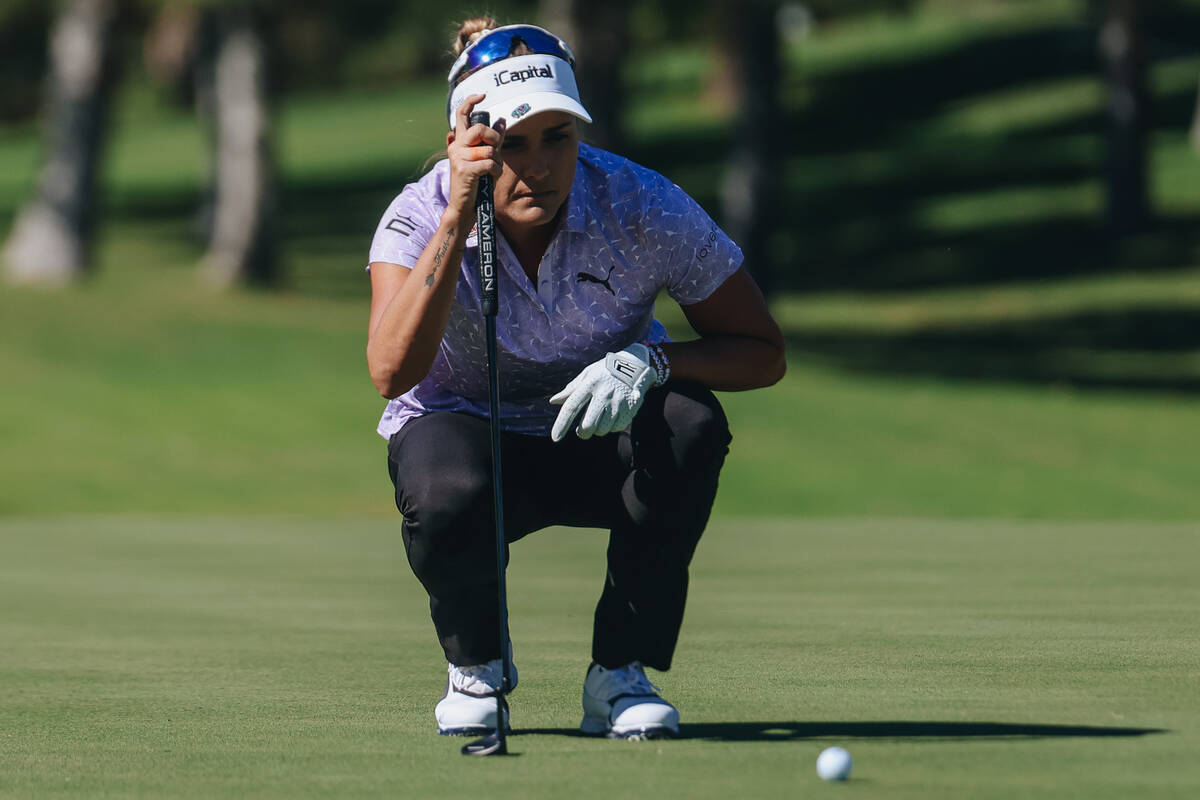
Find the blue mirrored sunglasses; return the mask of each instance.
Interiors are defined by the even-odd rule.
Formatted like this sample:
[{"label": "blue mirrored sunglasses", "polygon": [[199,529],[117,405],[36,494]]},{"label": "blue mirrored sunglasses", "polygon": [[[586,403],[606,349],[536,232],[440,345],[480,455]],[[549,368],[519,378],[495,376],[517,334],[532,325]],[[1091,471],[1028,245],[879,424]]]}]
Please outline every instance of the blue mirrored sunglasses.
[{"label": "blue mirrored sunglasses", "polygon": [[574,55],[566,43],[544,29],[530,25],[512,25],[495,29],[482,36],[461,53],[451,70],[448,79],[451,87],[456,86],[476,71],[492,63],[515,55],[532,54],[553,56],[566,60],[573,68],[575,64]]}]

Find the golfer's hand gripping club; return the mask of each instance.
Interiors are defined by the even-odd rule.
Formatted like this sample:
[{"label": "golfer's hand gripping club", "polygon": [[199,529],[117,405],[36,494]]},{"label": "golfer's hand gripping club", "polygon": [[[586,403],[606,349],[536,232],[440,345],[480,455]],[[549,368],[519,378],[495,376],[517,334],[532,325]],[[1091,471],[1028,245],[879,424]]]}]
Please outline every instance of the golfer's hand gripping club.
[{"label": "golfer's hand gripping club", "polygon": [[583,439],[623,430],[629,426],[643,402],[647,391],[658,384],[657,374],[651,366],[649,350],[645,345],[635,343],[621,351],[607,354],[604,358],[589,365],[565,387],[550,399],[550,403],[562,406],[553,426],[551,436],[554,441],[560,441],[566,436],[575,417],[583,410],[583,415],[577,429],[577,435]]},{"label": "golfer's hand gripping club", "polygon": [[[496,317],[498,307],[495,262],[495,225],[493,191],[493,177],[489,174],[484,174],[479,177],[476,198],[476,228],[478,239],[478,264],[480,280],[481,306],[484,316]],[[471,113],[469,120],[471,125],[482,124],[486,126],[490,124],[489,113],[480,111]]]}]

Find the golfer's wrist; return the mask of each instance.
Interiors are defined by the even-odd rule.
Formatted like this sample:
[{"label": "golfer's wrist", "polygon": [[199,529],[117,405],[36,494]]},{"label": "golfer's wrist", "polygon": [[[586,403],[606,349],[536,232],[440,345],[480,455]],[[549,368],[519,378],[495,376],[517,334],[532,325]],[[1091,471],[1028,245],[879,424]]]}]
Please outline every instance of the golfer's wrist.
[{"label": "golfer's wrist", "polygon": [[662,386],[670,380],[671,372],[670,356],[666,351],[663,344],[643,342],[648,354],[648,362],[654,376],[654,386]]},{"label": "golfer's wrist", "polygon": [[440,222],[440,232],[451,235],[458,244],[465,242],[468,234],[475,222],[473,213],[469,215],[451,207],[447,207],[443,212]]}]

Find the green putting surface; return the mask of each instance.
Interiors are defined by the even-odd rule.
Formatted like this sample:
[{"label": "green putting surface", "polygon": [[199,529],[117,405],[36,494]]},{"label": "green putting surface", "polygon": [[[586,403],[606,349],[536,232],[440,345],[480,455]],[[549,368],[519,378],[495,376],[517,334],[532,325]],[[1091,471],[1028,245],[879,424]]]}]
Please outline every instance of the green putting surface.
[{"label": "green putting surface", "polygon": [[[512,628],[522,683],[513,696],[513,759],[465,759],[457,753],[463,741],[436,736],[431,711],[444,686],[444,664],[432,633],[423,592],[407,569],[396,521],[348,518],[67,516],[0,520],[0,796],[511,797],[860,797],[1194,797],[1200,787],[1200,711],[1197,701],[1200,546],[1192,523],[1106,523],[716,520],[702,543],[693,570],[692,598],[674,670],[651,676],[682,710],[682,741],[634,743],[579,737],[579,691],[589,655],[591,610],[604,575],[602,533],[561,529],[536,534],[514,546],[510,577]],[[824,785],[814,773],[816,755],[831,743],[846,746],[856,761],[846,786]]]}]

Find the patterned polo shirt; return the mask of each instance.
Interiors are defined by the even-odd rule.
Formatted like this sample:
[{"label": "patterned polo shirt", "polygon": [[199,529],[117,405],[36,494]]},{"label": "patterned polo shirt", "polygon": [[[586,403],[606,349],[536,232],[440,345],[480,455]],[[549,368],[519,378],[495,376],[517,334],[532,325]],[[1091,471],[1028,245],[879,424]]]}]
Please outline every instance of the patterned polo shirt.
[{"label": "patterned polo shirt", "polygon": [[[587,365],[633,343],[666,341],[666,331],[653,315],[655,300],[662,290],[682,306],[706,300],[743,263],[741,250],[684,191],[660,174],[611,153],[581,144],[576,174],[559,227],[541,261],[536,282],[531,282],[501,232],[497,230],[496,256],[499,307],[497,327],[500,416],[505,431],[548,436],[559,409],[547,401]],[[476,242],[473,232],[466,243],[453,303],[439,350],[426,377],[405,394],[389,401],[377,428],[387,439],[409,420],[433,411],[457,411],[488,418],[485,327],[480,305]],[[449,192],[448,161],[442,160],[420,180],[405,187],[382,216],[370,249],[369,260],[413,268],[437,229]]]}]

